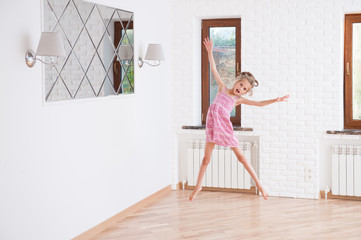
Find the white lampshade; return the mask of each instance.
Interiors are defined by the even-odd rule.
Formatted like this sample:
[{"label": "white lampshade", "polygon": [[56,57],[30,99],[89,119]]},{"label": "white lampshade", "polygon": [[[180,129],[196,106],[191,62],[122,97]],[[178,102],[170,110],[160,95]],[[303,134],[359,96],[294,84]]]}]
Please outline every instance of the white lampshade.
[{"label": "white lampshade", "polygon": [[162,46],[161,44],[149,44],[147,50],[145,58],[145,60],[156,60],[161,61],[159,60],[164,60],[164,56]]},{"label": "white lampshade", "polygon": [[129,45],[120,45],[118,49],[118,54],[121,61],[130,60],[132,59],[133,55],[133,50],[131,46]]},{"label": "white lampshade", "polygon": [[65,57],[66,55],[62,38],[60,33],[56,32],[42,32],[38,47],[36,53],[37,56],[50,56]]}]

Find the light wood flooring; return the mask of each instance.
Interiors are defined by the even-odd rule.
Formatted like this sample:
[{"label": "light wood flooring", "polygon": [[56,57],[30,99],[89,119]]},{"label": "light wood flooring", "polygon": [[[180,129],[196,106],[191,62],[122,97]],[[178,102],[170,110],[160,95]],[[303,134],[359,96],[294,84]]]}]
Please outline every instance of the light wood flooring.
[{"label": "light wood flooring", "polygon": [[205,239],[209,240],[218,239],[327,239],[361,239],[361,202],[357,201],[329,199],[313,200],[271,197],[266,201],[259,196],[249,194],[202,191],[192,203],[187,200],[191,190],[172,191],[157,202],[148,206],[119,222],[96,236],[92,240],[139,239],[150,239],[154,240],[163,239]]}]

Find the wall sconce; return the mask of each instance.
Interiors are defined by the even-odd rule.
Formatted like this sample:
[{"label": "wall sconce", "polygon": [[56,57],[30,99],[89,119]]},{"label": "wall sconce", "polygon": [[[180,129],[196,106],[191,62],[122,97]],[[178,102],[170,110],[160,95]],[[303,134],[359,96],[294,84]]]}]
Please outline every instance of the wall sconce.
[{"label": "wall sconce", "polygon": [[[161,44],[148,44],[148,46],[145,58],[143,61],[141,57],[139,57],[138,62],[138,66],[141,68],[143,65],[143,63],[146,63],[151,66],[159,66],[161,60],[164,60],[164,58],[162,46]],[[145,60],[152,60],[156,63],[152,64],[146,61]]]},{"label": "wall sconce", "polygon": [[[52,65],[57,63],[58,57],[65,57],[66,55],[62,38],[59,32],[42,32],[41,36],[36,53],[36,56],[33,51],[29,49],[26,53],[25,56],[25,61],[28,67],[32,67],[36,64],[36,60],[38,60],[46,64],[50,64]],[[46,62],[41,60],[42,59],[37,58],[37,56],[49,56],[50,58],[50,62]]]}]

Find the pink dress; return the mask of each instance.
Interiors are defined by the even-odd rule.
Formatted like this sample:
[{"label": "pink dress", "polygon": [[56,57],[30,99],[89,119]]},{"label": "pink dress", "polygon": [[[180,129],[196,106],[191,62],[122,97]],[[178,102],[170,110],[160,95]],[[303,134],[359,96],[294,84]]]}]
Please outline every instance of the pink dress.
[{"label": "pink dress", "polygon": [[233,98],[226,93],[226,87],[222,91],[217,94],[213,102],[208,110],[206,121],[206,142],[211,142],[221,146],[234,147],[238,147],[239,145],[237,137],[234,135],[233,126],[230,120],[230,114],[234,106],[235,101],[238,97]]}]

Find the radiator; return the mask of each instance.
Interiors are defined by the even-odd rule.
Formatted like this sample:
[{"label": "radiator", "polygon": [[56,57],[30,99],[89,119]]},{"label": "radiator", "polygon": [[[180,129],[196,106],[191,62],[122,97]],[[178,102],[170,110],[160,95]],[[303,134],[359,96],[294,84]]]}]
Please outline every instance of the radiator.
[{"label": "radiator", "polygon": [[361,196],[361,146],[332,145],[332,195],[358,196]]},{"label": "radiator", "polygon": [[[211,161],[207,168],[205,175],[202,182],[202,186],[206,187],[217,188],[244,189],[251,189],[251,178],[248,172],[238,160],[232,150],[228,147],[224,147],[216,145],[212,153]],[[198,174],[204,155],[205,141],[201,140],[192,140],[188,142],[187,153],[187,174],[188,186],[195,186],[197,182]],[[240,142],[240,146],[246,159],[249,161],[251,160],[251,150],[252,142]]]}]

